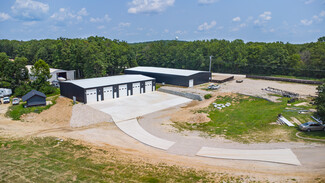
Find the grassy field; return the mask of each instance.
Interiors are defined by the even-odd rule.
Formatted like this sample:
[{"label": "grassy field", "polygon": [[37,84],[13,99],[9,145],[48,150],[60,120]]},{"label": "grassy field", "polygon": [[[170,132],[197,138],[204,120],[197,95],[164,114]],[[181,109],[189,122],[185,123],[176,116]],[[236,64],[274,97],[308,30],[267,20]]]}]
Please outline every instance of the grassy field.
[{"label": "grassy field", "polygon": [[36,113],[40,113],[44,110],[48,109],[56,103],[56,99],[58,98],[57,94],[56,96],[49,97],[46,99],[52,102],[52,104],[44,106],[40,106],[30,107],[24,108],[24,104],[25,106],[26,102],[21,103],[18,105],[14,105],[10,106],[7,112],[6,111],[6,116],[11,118],[14,120],[20,120],[20,118],[23,114],[27,114],[32,112]]},{"label": "grassy field", "polygon": [[153,164],[133,159],[122,153],[115,149],[105,150],[85,147],[71,140],[60,142],[60,140],[51,137],[41,138],[35,138],[26,140],[11,140],[0,137],[0,182],[238,182],[247,179],[242,176],[235,177],[220,173],[212,173],[208,171],[197,171],[193,169],[175,166],[171,166],[164,164]]},{"label": "grassy field", "polygon": [[[278,103],[270,102],[263,99],[239,95],[232,96],[218,97],[215,103],[223,104],[230,102],[232,105],[221,110],[214,108],[212,104],[207,108],[197,111],[207,113],[211,121],[206,123],[181,123],[175,122],[174,126],[179,129],[194,130],[199,130],[211,136],[220,135],[228,139],[246,143],[255,142],[283,141],[296,140],[295,134],[298,130],[297,126],[291,128],[284,125],[279,126],[273,123],[277,121],[277,115],[280,113],[290,120],[290,117],[295,117],[303,123],[311,120],[310,113],[304,114],[298,114],[298,111],[302,109],[312,108],[314,107],[294,107],[288,108],[287,103],[288,98],[282,98],[282,101]],[[321,134],[321,136],[325,136],[323,131]],[[310,134],[306,134],[306,136],[313,136]],[[302,101],[298,101],[294,103],[304,102]]]}]

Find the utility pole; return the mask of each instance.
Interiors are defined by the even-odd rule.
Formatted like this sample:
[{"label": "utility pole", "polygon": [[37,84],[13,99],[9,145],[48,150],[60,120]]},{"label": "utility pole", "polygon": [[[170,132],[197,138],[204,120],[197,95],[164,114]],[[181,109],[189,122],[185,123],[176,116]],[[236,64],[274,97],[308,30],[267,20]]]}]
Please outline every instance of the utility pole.
[{"label": "utility pole", "polygon": [[212,57],[212,55],[208,57],[210,57],[210,59],[209,72],[211,72],[211,63],[213,55]]}]

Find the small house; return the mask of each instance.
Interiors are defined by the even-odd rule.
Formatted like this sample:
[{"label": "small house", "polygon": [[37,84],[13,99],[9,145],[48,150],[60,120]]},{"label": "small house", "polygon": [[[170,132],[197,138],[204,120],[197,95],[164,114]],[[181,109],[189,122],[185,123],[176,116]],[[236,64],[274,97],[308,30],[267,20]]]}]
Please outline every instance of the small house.
[{"label": "small house", "polygon": [[46,95],[44,93],[34,90],[31,91],[22,97],[22,99],[24,102],[27,101],[27,104],[24,106],[28,107],[35,106],[46,105]]}]

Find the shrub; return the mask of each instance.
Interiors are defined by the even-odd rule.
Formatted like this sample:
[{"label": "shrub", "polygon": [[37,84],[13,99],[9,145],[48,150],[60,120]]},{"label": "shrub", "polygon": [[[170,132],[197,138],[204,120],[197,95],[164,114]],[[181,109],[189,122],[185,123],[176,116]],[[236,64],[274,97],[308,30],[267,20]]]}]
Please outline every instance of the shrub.
[{"label": "shrub", "polygon": [[56,92],[57,91],[56,88],[50,85],[45,85],[40,88],[40,92],[41,92],[47,95],[47,94],[51,94]]},{"label": "shrub", "polygon": [[212,97],[212,95],[211,94],[207,94],[203,96],[205,97],[203,98],[208,99]]},{"label": "shrub", "polygon": [[27,84],[23,84],[23,85],[18,86],[14,91],[15,96],[21,97],[26,94],[32,90],[31,86]]}]

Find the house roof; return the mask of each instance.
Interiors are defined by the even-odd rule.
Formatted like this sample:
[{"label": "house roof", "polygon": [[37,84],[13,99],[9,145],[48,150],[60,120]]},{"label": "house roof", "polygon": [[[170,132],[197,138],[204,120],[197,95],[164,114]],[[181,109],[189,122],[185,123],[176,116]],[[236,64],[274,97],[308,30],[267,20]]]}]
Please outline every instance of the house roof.
[{"label": "house roof", "polygon": [[141,75],[136,74],[132,75],[134,74],[130,75],[122,75],[103,77],[95,78],[83,79],[67,81],[62,81],[62,83],[72,83],[83,88],[92,88],[102,86],[106,86],[125,83],[130,83],[134,82],[143,81],[153,80],[154,78],[149,77]]},{"label": "house roof", "polygon": [[33,90],[29,92],[21,98],[23,99],[21,100],[25,101],[36,95],[46,98],[46,95],[44,93],[34,90]]},{"label": "house roof", "polygon": [[151,73],[167,74],[171,75],[188,76],[203,72],[209,72],[207,71],[190,70],[182,69],[166,68],[158,67],[154,67],[138,66],[139,67],[130,68],[125,70],[131,71],[135,71]]}]

